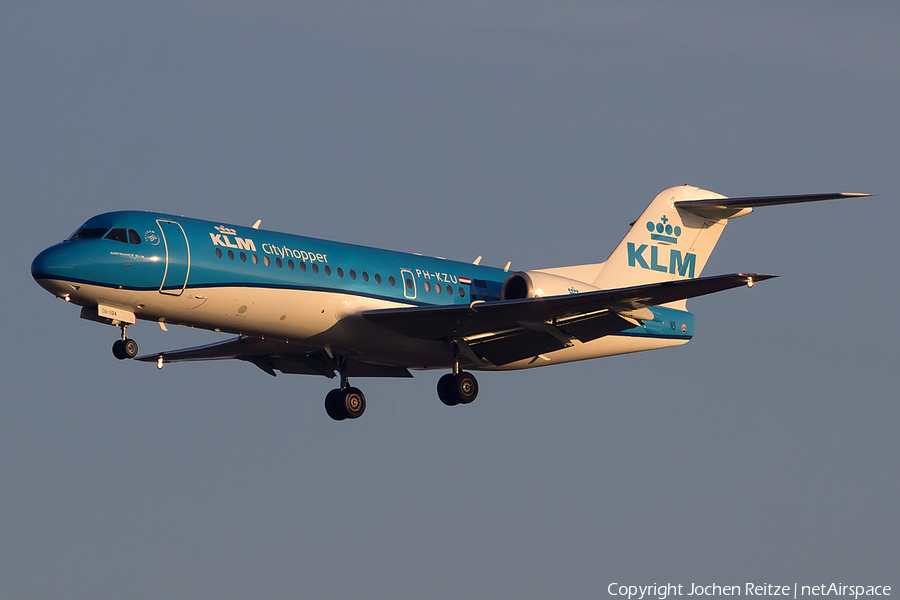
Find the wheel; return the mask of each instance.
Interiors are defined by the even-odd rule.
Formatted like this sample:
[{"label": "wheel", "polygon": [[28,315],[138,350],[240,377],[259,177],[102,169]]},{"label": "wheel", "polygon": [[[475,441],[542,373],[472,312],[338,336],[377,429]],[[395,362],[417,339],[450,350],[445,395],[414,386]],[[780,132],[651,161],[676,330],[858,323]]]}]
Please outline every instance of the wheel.
[{"label": "wheel", "polygon": [[342,390],[338,389],[334,389],[327,394],[325,400],[325,409],[328,416],[334,420],[339,421],[346,419],[347,417],[340,404],[342,394]]},{"label": "wheel", "polygon": [[138,345],[134,340],[130,338],[126,338],[125,340],[122,340],[122,348],[124,357],[130,359],[135,357],[138,353]]},{"label": "wheel", "polygon": [[117,340],[112,347],[112,352],[116,359],[122,360],[126,358],[124,347],[124,340]]},{"label": "wheel", "polygon": [[349,419],[354,419],[358,418],[364,413],[366,406],[366,402],[364,394],[358,388],[350,387],[343,390],[341,406]]},{"label": "wheel", "polygon": [[460,372],[454,376],[455,391],[461,404],[468,404],[474,401],[478,393],[478,386],[476,378],[470,373],[464,372]]},{"label": "wheel", "polygon": [[441,402],[448,406],[454,406],[459,404],[460,400],[455,390],[454,379],[454,375],[449,373],[442,376],[439,380],[437,386],[438,395]]}]

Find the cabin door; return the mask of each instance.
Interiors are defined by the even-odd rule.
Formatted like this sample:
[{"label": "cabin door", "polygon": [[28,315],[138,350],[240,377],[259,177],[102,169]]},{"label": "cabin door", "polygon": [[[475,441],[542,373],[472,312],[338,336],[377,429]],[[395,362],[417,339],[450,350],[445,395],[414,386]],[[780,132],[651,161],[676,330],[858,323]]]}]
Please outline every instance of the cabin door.
[{"label": "cabin door", "polygon": [[411,271],[406,269],[401,269],[401,277],[403,284],[404,296],[408,299],[416,299],[416,288],[415,279]]},{"label": "cabin door", "polygon": [[190,257],[189,246],[186,235],[181,225],[175,221],[157,220],[161,230],[166,252],[166,266],[162,282],[159,291],[164,294],[179,296],[183,293],[188,279],[190,268]]}]

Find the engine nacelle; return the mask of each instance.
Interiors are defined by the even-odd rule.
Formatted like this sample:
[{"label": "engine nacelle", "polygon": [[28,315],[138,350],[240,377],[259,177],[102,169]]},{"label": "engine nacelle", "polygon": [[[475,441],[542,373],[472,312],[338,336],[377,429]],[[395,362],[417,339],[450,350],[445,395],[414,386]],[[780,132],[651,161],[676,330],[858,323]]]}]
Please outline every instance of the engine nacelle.
[{"label": "engine nacelle", "polygon": [[599,289],[587,283],[538,271],[521,271],[513,273],[507,277],[502,286],[501,293],[501,299],[506,300],[563,295],[596,290]]}]

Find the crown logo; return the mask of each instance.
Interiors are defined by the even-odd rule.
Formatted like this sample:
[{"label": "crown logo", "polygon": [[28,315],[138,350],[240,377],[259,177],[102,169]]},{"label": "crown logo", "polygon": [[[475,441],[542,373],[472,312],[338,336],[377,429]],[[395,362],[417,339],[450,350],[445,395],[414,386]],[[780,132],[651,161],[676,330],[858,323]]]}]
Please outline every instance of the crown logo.
[{"label": "crown logo", "polygon": [[647,229],[651,234],[650,236],[651,240],[666,242],[676,244],[682,231],[679,225],[673,226],[668,222],[669,220],[664,214],[658,223],[654,224],[651,220],[646,222]]},{"label": "crown logo", "polygon": [[236,235],[236,230],[222,225],[218,225],[214,228],[222,234],[231,235]]}]

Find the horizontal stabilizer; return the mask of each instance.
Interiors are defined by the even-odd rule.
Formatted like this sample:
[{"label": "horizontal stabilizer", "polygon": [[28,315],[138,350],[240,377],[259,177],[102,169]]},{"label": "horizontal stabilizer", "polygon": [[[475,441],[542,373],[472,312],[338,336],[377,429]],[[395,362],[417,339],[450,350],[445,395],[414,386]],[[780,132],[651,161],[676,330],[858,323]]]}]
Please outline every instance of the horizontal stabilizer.
[{"label": "horizontal stabilizer", "polygon": [[822,193],[816,194],[769,196],[734,198],[719,198],[676,201],[674,204],[676,208],[687,210],[702,217],[721,219],[739,216],[749,209],[761,207],[801,203],[829,200],[871,196],[871,194],[861,193]]}]

